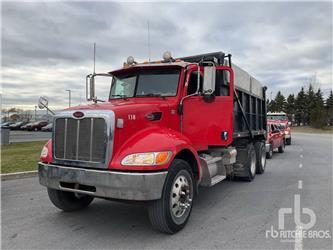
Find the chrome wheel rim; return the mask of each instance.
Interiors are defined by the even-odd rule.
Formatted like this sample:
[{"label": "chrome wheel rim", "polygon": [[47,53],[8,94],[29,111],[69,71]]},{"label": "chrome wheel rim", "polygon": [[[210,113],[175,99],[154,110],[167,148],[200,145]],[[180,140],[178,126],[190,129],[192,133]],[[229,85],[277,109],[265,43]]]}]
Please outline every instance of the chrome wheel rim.
[{"label": "chrome wheel rim", "polygon": [[264,170],[266,161],[266,156],[264,152],[262,152],[261,157],[261,161],[262,167]]},{"label": "chrome wheel rim", "polygon": [[256,161],[255,157],[252,156],[251,160],[251,164],[250,168],[252,176],[256,175],[255,174],[256,168]]},{"label": "chrome wheel rim", "polygon": [[171,214],[175,221],[181,223],[186,219],[187,215],[189,212],[192,205],[193,193],[192,183],[188,180],[188,178],[183,175],[178,175],[173,182],[170,197],[170,206]]}]

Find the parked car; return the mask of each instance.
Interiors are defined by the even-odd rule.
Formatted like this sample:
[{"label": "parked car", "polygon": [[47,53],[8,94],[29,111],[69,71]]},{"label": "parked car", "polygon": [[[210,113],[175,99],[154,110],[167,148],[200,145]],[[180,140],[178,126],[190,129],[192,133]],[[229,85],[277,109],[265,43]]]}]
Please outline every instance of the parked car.
[{"label": "parked car", "polygon": [[47,125],[48,125],[48,121],[38,121],[34,123],[30,126],[29,126],[28,130],[31,131],[37,131],[41,130],[41,128]]},{"label": "parked car", "polygon": [[10,130],[18,130],[23,126],[29,122],[19,121],[21,122],[17,122],[13,124],[12,124],[9,126]]},{"label": "parked car", "polygon": [[29,130],[29,128],[34,124],[32,123],[28,123],[22,126],[21,127],[20,129],[23,130]]},{"label": "parked car", "polygon": [[15,122],[6,122],[1,124],[1,128],[10,128],[8,127],[14,123]]},{"label": "parked car", "polygon": [[285,144],[285,140],[284,131],[283,131],[278,127],[280,126],[277,122],[272,120],[268,120],[267,123],[267,131],[266,150],[266,158],[270,159],[271,157],[272,159],[273,151],[277,148],[279,153],[283,153],[284,152]]},{"label": "parked car", "polygon": [[41,128],[41,131],[50,131],[48,132],[52,131],[53,123],[49,123],[49,124]]}]

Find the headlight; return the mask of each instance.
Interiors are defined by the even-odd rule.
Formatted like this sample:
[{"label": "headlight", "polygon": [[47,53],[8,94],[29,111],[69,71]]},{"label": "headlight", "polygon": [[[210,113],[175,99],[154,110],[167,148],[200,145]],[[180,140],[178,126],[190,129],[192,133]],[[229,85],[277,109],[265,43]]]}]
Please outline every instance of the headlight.
[{"label": "headlight", "polygon": [[40,157],[44,158],[47,157],[48,153],[48,148],[45,146],[44,146],[41,152],[41,153]]},{"label": "headlight", "polygon": [[135,165],[136,166],[147,166],[158,165],[162,165],[168,162],[171,157],[172,153],[168,151],[163,151],[165,152],[157,152],[141,153],[131,154],[126,156],[121,162],[122,165],[127,166]]},{"label": "headlight", "polygon": [[289,134],[289,131],[285,131],[285,134]]}]

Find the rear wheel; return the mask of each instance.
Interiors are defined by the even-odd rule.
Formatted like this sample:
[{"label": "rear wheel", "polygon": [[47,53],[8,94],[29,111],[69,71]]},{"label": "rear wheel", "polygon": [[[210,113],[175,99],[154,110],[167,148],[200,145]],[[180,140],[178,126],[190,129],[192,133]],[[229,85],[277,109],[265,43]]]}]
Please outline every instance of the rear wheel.
[{"label": "rear wheel", "polygon": [[260,174],[264,173],[266,164],[266,152],[265,143],[261,142],[256,142],[254,146],[255,146],[256,156],[256,173]]},{"label": "rear wheel", "polygon": [[270,145],[269,150],[270,151],[266,152],[266,157],[267,159],[271,159],[273,155],[273,148],[271,144]]},{"label": "rear wheel", "polygon": [[281,153],[283,153],[285,148],[285,143],[283,139],[282,145],[278,148],[278,152]]},{"label": "rear wheel", "polygon": [[255,178],[256,170],[256,153],[253,145],[251,143],[247,145],[247,157],[246,161],[243,162],[246,176],[244,178],[245,180],[250,182]]},{"label": "rear wheel", "polygon": [[194,192],[194,180],[192,171],[189,165],[185,160],[175,159],[172,163],[169,168],[170,169],[165,182],[161,199],[151,202],[148,208],[150,222],[154,228],[160,231],[172,234],[182,229],[186,224],[189,218],[191,211]]},{"label": "rear wheel", "polygon": [[79,210],[85,208],[92,202],[94,198],[90,196],[86,195],[77,194],[75,193],[52,189],[48,188],[48,194],[51,201],[55,206],[64,211],[72,211]]}]

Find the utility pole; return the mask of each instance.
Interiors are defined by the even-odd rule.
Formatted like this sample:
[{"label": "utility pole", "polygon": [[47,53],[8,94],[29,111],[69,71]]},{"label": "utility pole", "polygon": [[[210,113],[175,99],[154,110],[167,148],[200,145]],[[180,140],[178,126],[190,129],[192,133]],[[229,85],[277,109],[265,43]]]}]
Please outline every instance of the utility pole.
[{"label": "utility pole", "polygon": [[36,120],[37,112],[37,106],[35,104],[35,112],[34,114],[35,118],[35,122],[37,119]]},{"label": "utility pole", "polygon": [[67,89],[69,90],[65,90],[68,91],[69,95],[69,107],[71,107],[71,90]]}]

